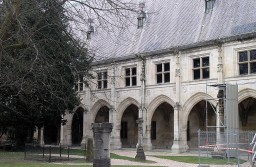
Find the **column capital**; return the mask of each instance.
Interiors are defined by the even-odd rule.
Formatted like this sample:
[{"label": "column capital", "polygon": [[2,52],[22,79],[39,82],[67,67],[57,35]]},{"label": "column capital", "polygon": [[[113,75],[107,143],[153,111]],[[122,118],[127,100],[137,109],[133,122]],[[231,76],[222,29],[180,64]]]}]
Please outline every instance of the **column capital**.
[{"label": "column capital", "polygon": [[174,108],[174,109],[179,110],[181,109],[181,105],[180,102],[176,102]]}]

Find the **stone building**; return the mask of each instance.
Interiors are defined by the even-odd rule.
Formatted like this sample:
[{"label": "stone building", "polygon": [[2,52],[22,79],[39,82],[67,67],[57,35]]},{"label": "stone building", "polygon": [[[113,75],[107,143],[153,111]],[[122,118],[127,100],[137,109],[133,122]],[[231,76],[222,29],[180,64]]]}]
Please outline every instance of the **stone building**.
[{"label": "stone building", "polygon": [[[137,23],[133,24],[126,30],[120,31],[111,37],[106,33],[95,27],[95,31],[88,38],[91,48],[98,50],[95,54],[100,60],[94,63],[92,71],[95,77],[90,86],[86,87],[81,82],[76,86],[83,103],[75,109],[73,114],[66,115],[67,125],[61,126],[60,143],[65,144],[84,144],[88,138],[92,136],[91,122],[113,122],[113,130],[111,136],[111,145],[114,149],[135,147],[138,142],[138,133],[142,135],[142,142],[145,150],[160,149],[170,149],[175,152],[181,152],[193,147],[193,142],[197,142],[197,129],[206,130],[206,108],[208,113],[208,125],[216,126],[216,111],[217,100],[207,100],[217,98],[218,89],[208,85],[219,84],[238,84],[239,130],[256,130],[256,4],[256,0],[153,0],[149,0],[140,5],[140,12],[134,19]],[[140,133],[137,122],[139,118],[143,119],[141,133]]]}]

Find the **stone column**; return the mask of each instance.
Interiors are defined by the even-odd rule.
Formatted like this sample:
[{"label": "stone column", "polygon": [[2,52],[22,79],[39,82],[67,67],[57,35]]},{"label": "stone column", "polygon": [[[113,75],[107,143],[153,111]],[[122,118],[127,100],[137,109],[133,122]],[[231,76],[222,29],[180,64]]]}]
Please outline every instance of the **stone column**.
[{"label": "stone column", "polygon": [[143,122],[143,117],[146,120],[145,113],[145,80],[146,80],[145,75],[145,58],[141,57],[143,56],[138,57],[142,60],[141,77],[140,79],[141,83],[141,105],[139,111],[138,120],[136,121],[138,124],[138,140],[137,149],[137,153],[135,157],[135,159],[140,160],[146,160],[143,148],[143,137],[145,126],[146,125],[142,123],[147,121],[144,121]]},{"label": "stone column", "polygon": [[143,148],[142,144],[143,142],[143,120],[144,119],[140,118],[136,121],[138,124],[138,142],[137,153],[135,157],[135,159],[140,160],[146,160],[146,159]]},{"label": "stone column", "polygon": [[63,128],[64,129],[63,125],[64,126],[62,122],[61,121],[60,130],[60,143],[58,144],[63,145],[64,132]]},{"label": "stone column", "polygon": [[180,153],[186,150],[182,150],[185,148],[182,148],[181,144],[182,146],[182,144],[180,140],[180,131],[179,120],[180,122],[179,118],[180,104],[178,103],[176,103],[176,106],[174,108],[174,139],[172,147],[172,152],[176,153]]},{"label": "stone column", "polygon": [[219,45],[218,48],[218,63],[217,67],[218,71],[217,69],[218,80],[218,84],[223,84],[223,75],[224,77],[223,72],[224,72],[223,69],[223,49],[222,45]]},{"label": "stone column", "polygon": [[42,147],[44,144],[44,127],[42,127],[38,130],[39,132],[39,142]]},{"label": "stone column", "polygon": [[181,98],[181,80],[180,63],[180,53],[177,49],[176,51],[175,49],[174,54],[176,54],[176,63],[175,80],[176,96],[177,100],[176,104],[174,107],[174,139],[172,147],[172,152],[179,153],[185,151],[183,145],[183,149],[181,145],[183,144],[184,146],[184,143],[181,143],[180,138],[180,121],[179,116],[181,108],[180,100]]},{"label": "stone column", "polygon": [[113,124],[111,123],[93,123],[92,126],[94,138],[94,145],[95,143],[94,150],[94,154],[93,167],[109,167],[111,166],[110,155],[110,133],[112,132]]},{"label": "stone column", "polygon": [[83,137],[81,143],[81,147],[83,150],[86,146],[87,139],[86,136],[86,121],[87,123],[86,118],[87,111],[84,110],[83,115]]},{"label": "stone column", "polygon": [[143,142],[144,146],[144,149],[147,150],[152,150],[151,134],[151,125],[146,125],[146,130],[144,140],[144,144]]},{"label": "stone column", "polygon": [[[218,145],[223,143],[224,141],[225,140],[223,135],[220,134],[223,133],[224,127],[224,95],[224,91],[222,87],[219,87],[218,95],[217,96],[218,100],[218,104],[216,108],[217,112],[216,117],[216,127],[217,125],[216,132],[216,144]],[[218,68],[217,72],[218,76],[218,84],[223,84],[223,49],[222,45],[220,44],[218,47],[218,63],[217,68]]]}]

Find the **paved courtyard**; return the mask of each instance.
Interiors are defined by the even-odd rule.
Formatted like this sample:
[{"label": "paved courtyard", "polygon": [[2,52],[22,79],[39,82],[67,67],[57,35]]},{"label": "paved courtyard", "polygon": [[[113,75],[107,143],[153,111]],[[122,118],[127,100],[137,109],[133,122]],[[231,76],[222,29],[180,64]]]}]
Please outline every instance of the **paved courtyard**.
[{"label": "paved courtyard", "polygon": [[[147,161],[148,160],[154,161],[157,162],[152,164],[148,163],[146,165],[149,166],[157,166],[176,167],[198,167],[198,164],[191,164],[185,163],[169,160],[164,159],[151,156],[152,155],[164,155],[169,156],[173,155],[178,156],[178,155],[183,156],[197,156],[197,153],[189,153],[175,154],[165,151],[153,151],[151,152],[145,152]],[[126,164],[133,165],[143,165],[145,166],[145,163],[133,162],[126,160],[112,159],[111,162],[112,165],[128,165]],[[113,153],[120,155],[131,157],[135,157],[136,153],[136,151],[134,150],[114,150]],[[210,167],[221,167],[236,166],[238,165],[210,165]],[[240,165],[240,167],[251,167],[249,163],[250,162],[243,163],[245,164]]]}]

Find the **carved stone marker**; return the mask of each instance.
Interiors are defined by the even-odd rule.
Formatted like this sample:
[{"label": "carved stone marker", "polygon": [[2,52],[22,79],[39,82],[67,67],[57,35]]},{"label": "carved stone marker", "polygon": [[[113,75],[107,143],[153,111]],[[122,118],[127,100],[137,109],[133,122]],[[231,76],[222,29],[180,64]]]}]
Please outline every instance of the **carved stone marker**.
[{"label": "carved stone marker", "polygon": [[110,134],[112,131],[113,126],[112,123],[93,123],[92,126],[94,137],[94,144],[95,142],[94,150],[94,154],[93,167],[109,167],[111,166],[110,155]]}]

